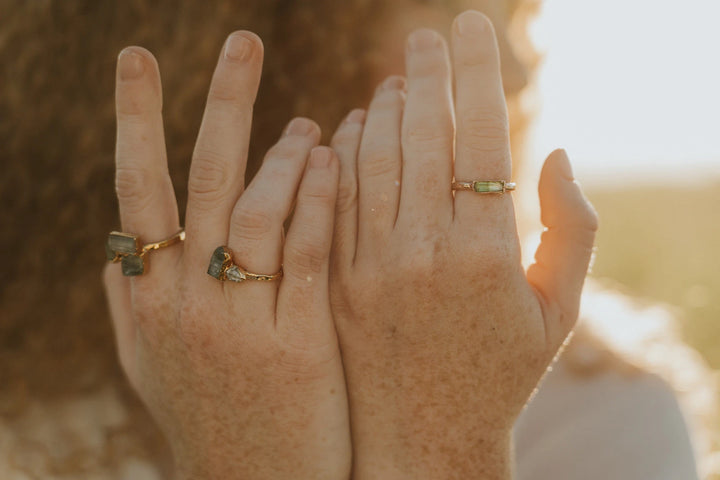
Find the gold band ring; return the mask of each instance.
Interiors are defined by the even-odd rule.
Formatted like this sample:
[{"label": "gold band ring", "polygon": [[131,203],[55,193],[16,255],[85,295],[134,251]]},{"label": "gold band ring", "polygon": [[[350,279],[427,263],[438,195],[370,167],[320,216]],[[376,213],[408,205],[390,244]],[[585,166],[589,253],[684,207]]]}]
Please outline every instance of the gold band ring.
[{"label": "gold band ring", "polygon": [[511,182],[506,182],[503,180],[498,181],[472,181],[452,182],[452,190],[464,191],[471,191],[482,194],[497,193],[501,194],[508,191],[512,191],[516,189],[516,184]]},{"label": "gold band ring", "polygon": [[121,262],[123,276],[136,276],[146,273],[147,267],[145,259],[148,252],[170,246],[185,240],[185,232],[183,228],[180,231],[164,240],[143,245],[139,237],[132,234],[114,231],[109,234],[106,244],[106,256],[107,260],[115,263]]},{"label": "gold band ring", "polygon": [[280,279],[283,275],[282,267],[277,273],[269,275],[252,273],[235,264],[232,259],[232,254],[229,248],[224,246],[220,246],[213,252],[207,272],[211,276],[219,280],[224,281],[228,280],[233,282],[254,281],[259,281],[268,282]]}]

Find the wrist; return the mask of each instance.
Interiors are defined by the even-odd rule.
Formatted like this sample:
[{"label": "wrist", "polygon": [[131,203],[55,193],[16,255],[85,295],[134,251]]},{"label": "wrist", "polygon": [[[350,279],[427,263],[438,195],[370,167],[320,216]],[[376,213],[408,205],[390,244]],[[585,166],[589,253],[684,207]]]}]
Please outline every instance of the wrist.
[{"label": "wrist", "polygon": [[508,480],[512,478],[512,470],[513,457],[511,432],[494,432],[481,438],[459,435],[453,436],[452,432],[447,431],[442,435],[419,442],[416,437],[410,442],[401,440],[395,445],[401,448],[387,447],[373,455],[369,452],[356,460],[353,478],[359,480],[381,478],[388,480],[443,480],[455,478],[473,478],[485,480]]}]

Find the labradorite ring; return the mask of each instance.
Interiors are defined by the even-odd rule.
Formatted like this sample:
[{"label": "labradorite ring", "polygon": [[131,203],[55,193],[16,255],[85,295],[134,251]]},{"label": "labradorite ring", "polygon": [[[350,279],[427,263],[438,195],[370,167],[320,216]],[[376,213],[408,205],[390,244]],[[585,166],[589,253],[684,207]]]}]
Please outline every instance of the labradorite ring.
[{"label": "labradorite ring", "polygon": [[105,247],[107,260],[113,263],[121,263],[123,276],[137,276],[146,273],[147,267],[146,256],[148,252],[170,246],[185,240],[185,231],[182,229],[167,239],[156,242],[143,245],[140,239],[137,235],[114,231],[109,234]]},{"label": "labradorite ring", "polygon": [[217,247],[212,255],[207,272],[209,275],[221,281],[231,281],[235,282],[254,281],[270,282],[280,279],[283,274],[282,268],[277,273],[269,275],[252,273],[237,265],[233,262],[232,253],[228,247],[224,246]]},{"label": "labradorite ring", "polygon": [[470,191],[482,194],[502,194],[508,191],[512,191],[516,189],[516,184],[502,180],[497,181],[472,181],[452,182],[452,190],[465,191]]}]

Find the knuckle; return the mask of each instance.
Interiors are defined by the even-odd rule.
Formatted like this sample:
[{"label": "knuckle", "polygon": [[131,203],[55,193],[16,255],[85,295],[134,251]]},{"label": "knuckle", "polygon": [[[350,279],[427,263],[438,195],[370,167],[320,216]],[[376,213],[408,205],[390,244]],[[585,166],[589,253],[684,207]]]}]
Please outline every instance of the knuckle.
[{"label": "knuckle", "polygon": [[302,279],[313,274],[319,274],[323,271],[328,260],[327,255],[328,246],[323,242],[313,241],[309,239],[298,240],[293,244],[287,244],[284,256],[284,268],[286,272]]},{"label": "knuckle", "polygon": [[336,203],[336,210],[340,213],[344,213],[355,208],[357,201],[357,185],[353,178],[341,178],[338,188]]},{"label": "knuckle", "polygon": [[334,208],[335,202],[336,202],[335,185],[329,182],[324,182],[324,183],[314,185],[302,192],[298,202],[312,208],[319,208],[324,212],[327,210]]},{"label": "knuckle", "polygon": [[407,140],[416,144],[421,151],[447,151],[451,146],[451,140],[452,136],[446,127],[439,125],[430,124],[414,126],[405,131],[403,135]]},{"label": "knuckle", "polygon": [[449,67],[444,52],[439,50],[433,54],[425,55],[421,58],[416,58],[414,62],[412,63],[410,76],[415,77],[415,80],[422,78],[426,78],[445,77],[449,72]]},{"label": "knuckle", "polygon": [[508,128],[507,118],[503,113],[491,109],[481,108],[473,108],[462,111],[459,117],[460,131],[465,138],[467,146],[471,149],[484,152],[504,149],[508,139]]},{"label": "knuckle", "polygon": [[222,108],[243,109],[249,106],[245,96],[237,89],[237,82],[233,82],[232,79],[223,77],[214,80],[208,94],[208,104],[214,108]]},{"label": "knuckle", "polygon": [[153,181],[149,172],[141,168],[126,166],[116,168],[115,186],[118,199],[123,207],[133,212],[139,212],[145,209],[148,205],[152,197],[153,187]]},{"label": "knuckle", "polygon": [[231,230],[236,231],[244,237],[251,238],[261,238],[272,232],[273,228],[277,223],[269,213],[261,208],[251,205],[238,207],[234,210],[231,217]]},{"label": "knuckle", "polygon": [[594,233],[596,233],[599,229],[599,217],[597,212],[593,206],[590,202],[586,200],[585,203],[584,222],[585,228]]},{"label": "knuckle", "polygon": [[396,110],[401,108],[404,103],[404,93],[400,90],[390,89],[392,90],[382,90],[372,99],[371,110],[379,109],[380,110]]},{"label": "knuckle", "polygon": [[384,176],[396,173],[399,162],[395,159],[393,154],[388,149],[380,147],[371,148],[364,152],[358,164],[359,174],[365,177],[377,177]]},{"label": "knuckle", "polygon": [[340,126],[333,136],[331,143],[331,147],[340,149],[358,144],[363,130],[363,125],[358,123],[347,123]]},{"label": "knuckle", "polygon": [[209,150],[197,150],[192,163],[188,185],[188,192],[194,195],[212,201],[218,200],[227,189],[231,181],[226,163],[222,157],[218,154]]}]

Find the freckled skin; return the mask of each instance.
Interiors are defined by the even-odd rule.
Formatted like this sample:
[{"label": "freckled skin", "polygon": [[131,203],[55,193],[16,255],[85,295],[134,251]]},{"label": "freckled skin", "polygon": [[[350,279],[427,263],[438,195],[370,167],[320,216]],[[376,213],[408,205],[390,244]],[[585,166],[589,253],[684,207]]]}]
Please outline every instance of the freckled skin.
[{"label": "freckled skin", "polygon": [[[339,170],[337,158],[329,147],[319,147],[320,128],[309,119],[295,118],[267,154],[263,166],[245,190],[243,177],[251,126],[253,101],[260,81],[262,44],[251,32],[236,32],[227,39],[213,78],[189,178],[184,242],[148,254],[149,271],[131,278],[122,276],[118,265],[109,264],[105,274],[106,289],[118,341],[118,351],[124,371],[167,438],[174,454],[176,479],[335,480],[350,478],[351,456],[348,407],[340,353],[329,303],[328,271]],[[132,46],[119,55],[116,97],[118,117],[117,162],[117,190],[123,229],[147,239],[163,239],[180,229],[177,204],[165,161],[162,127],[159,70],[149,51]],[[222,282],[226,247],[233,262],[250,272],[269,276],[282,269],[283,275],[271,282]],[[208,275],[208,262],[220,246],[220,263]],[[293,206],[295,213],[286,234],[283,226]],[[128,67],[140,64],[145,66],[128,77]]]},{"label": "freckled skin", "polygon": [[[540,183],[541,210],[548,230],[537,253],[538,262],[526,272],[522,266],[512,195],[449,191],[451,181],[510,179],[510,156],[507,117],[499,71],[499,55],[492,25],[481,13],[469,11],[458,17],[453,26],[453,63],[441,36],[427,29],[411,34],[406,52],[407,87],[399,83],[405,103],[387,103],[388,88],[379,88],[368,110],[362,130],[341,124],[333,142],[341,163],[340,195],[346,207],[336,213],[336,235],[331,274],[331,304],[340,342],[348,391],[353,441],[353,479],[507,479],[511,477],[511,430],[517,417],[576,320],[579,298],[592,247],[597,219],[572,178],[566,155],[558,150],[547,159]],[[397,146],[384,165],[369,172],[363,165],[383,145]],[[380,199],[389,211],[366,214]],[[399,196],[390,176],[402,171]],[[355,229],[360,240],[354,242],[345,233]],[[452,77],[455,82],[455,104],[452,100]],[[489,125],[479,133],[478,125]]]}]

